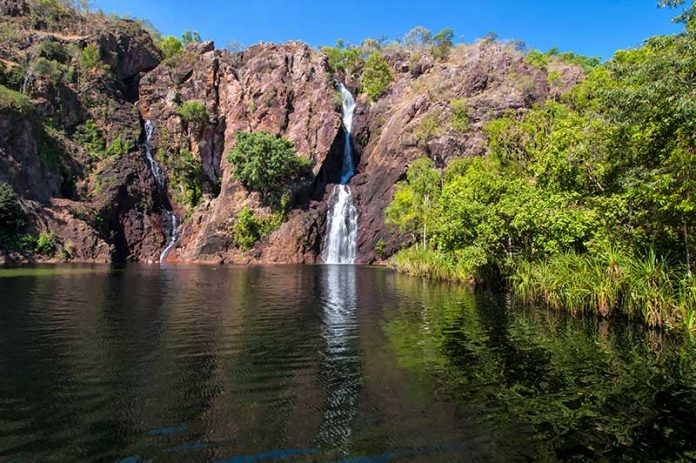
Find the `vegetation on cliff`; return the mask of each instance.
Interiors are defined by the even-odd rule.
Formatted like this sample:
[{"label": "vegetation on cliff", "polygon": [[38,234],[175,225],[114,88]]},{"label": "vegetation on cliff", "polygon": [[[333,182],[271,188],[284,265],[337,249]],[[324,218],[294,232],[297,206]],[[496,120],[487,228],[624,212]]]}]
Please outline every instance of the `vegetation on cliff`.
[{"label": "vegetation on cliff", "polygon": [[[693,71],[696,31],[689,23],[681,35],[651,38],[640,48],[619,52],[603,66],[571,55],[565,57],[586,64],[587,79],[566,95],[525,112],[512,112],[487,124],[488,154],[481,158],[456,160],[443,170],[423,162],[414,164],[408,178],[397,187],[395,198],[385,216],[420,243],[418,251],[405,251],[391,260],[394,266],[412,273],[475,281],[509,277],[518,299],[576,311],[592,311],[605,315],[620,312],[654,325],[685,326],[693,329],[696,310],[696,288],[693,277],[694,240],[692,228],[696,220],[696,138]],[[544,66],[541,54],[530,60]]]},{"label": "vegetation on cliff", "polygon": [[277,207],[288,200],[289,189],[292,183],[298,180],[308,172],[310,165],[309,161],[296,155],[294,145],[289,140],[261,131],[257,132],[238,132],[235,148],[228,153],[228,160],[233,170],[233,175],[246,187],[261,194],[263,201],[272,206]]}]

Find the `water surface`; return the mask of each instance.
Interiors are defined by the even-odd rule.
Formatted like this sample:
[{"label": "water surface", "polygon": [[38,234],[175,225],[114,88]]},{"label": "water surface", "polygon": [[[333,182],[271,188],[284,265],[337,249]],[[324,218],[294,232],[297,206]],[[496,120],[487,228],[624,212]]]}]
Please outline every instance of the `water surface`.
[{"label": "water surface", "polygon": [[473,293],[462,287],[400,276],[388,270],[354,266],[201,267],[195,266],[132,266],[120,271],[106,267],[70,267],[0,270],[0,462],[189,462],[340,461],[344,462],[575,461],[690,461],[696,457],[696,355],[690,341],[624,323],[568,317],[548,311],[513,308],[501,293]]}]

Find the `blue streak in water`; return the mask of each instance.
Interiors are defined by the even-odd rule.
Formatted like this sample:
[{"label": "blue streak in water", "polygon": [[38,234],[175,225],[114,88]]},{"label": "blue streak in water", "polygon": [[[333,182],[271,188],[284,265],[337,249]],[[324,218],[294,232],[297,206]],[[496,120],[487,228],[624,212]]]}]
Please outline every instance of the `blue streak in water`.
[{"label": "blue streak in water", "polygon": [[186,425],[179,425],[181,426],[169,427],[158,428],[147,432],[148,436],[155,436],[166,435],[180,432],[184,432],[188,429]]},{"label": "blue streak in water", "polygon": [[316,455],[319,452],[315,449],[278,449],[254,455],[232,457],[227,459],[217,461],[216,463],[253,463],[265,460],[280,459],[285,459],[296,456]]}]

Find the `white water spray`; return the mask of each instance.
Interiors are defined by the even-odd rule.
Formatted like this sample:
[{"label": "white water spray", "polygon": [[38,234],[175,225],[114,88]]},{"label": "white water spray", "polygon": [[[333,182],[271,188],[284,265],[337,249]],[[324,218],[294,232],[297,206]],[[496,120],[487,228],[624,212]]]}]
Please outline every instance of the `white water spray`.
[{"label": "white water spray", "polygon": [[326,264],[351,264],[355,262],[356,254],[356,245],[358,229],[357,220],[358,215],[353,200],[352,192],[347,184],[355,173],[355,168],[353,156],[352,135],[353,116],[356,104],[352,95],[344,85],[340,84],[339,89],[343,99],[343,113],[344,147],[341,177],[341,184],[335,186],[330,200],[332,205],[328,213],[326,238],[322,258]]},{"label": "white water spray", "polygon": [[[167,180],[162,170],[152,154],[151,140],[154,134],[155,127],[149,119],[144,122],[145,136],[145,142],[143,146],[148,164],[151,172],[155,180],[160,196],[166,199],[167,195],[167,190],[166,186]],[[171,209],[167,208],[163,213],[164,219],[164,227],[168,237],[168,241],[166,246],[162,251],[160,255],[159,262],[164,263],[168,255],[175,246],[179,238],[179,233],[180,219]]]}]

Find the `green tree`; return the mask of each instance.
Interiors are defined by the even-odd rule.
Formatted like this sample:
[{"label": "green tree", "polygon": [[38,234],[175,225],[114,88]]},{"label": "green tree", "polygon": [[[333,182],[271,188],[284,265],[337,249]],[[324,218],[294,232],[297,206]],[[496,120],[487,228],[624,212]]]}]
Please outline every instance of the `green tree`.
[{"label": "green tree", "polygon": [[182,52],[182,44],[176,37],[172,36],[165,36],[167,37],[162,37],[158,43],[159,48],[163,51],[164,59],[169,59],[173,57]]},{"label": "green tree", "polygon": [[404,233],[411,234],[416,241],[422,240],[423,249],[428,245],[428,234],[433,232],[439,213],[439,199],[441,191],[441,174],[435,167],[433,161],[427,158],[422,158],[413,162],[408,168],[406,180],[397,185],[392,203],[386,208],[385,215],[387,223],[395,225]]},{"label": "green tree", "polygon": [[365,62],[362,79],[363,90],[373,102],[386,93],[393,79],[393,73],[391,68],[385,58],[380,53],[376,52],[370,55]]},{"label": "green tree", "polygon": [[449,28],[445,28],[436,34],[432,39],[433,43],[432,49],[433,55],[436,59],[442,60],[446,60],[453,45],[454,34],[453,30]]},{"label": "green tree", "polygon": [[422,26],[416,26],[408,32],[405,36],[403,41],[406,46],[412,48],[419,48],[426,47],[431,45],[433,41],[432,32],[428,29]]},{"label": "green tree", "polygon": [[197,31],[186,30],[183,34],[181,40],[182,45],[185,49],[189,44],[194,44],[201,43],[202,40],[200,35]]},{"label": "green tree", "polygon": [[310,162],[296,155],[293,143],[283,138],[264,132],[238,132],[236,139],[236,144],[233,150],[228,153],[227,157],[236,179],[249,189],[261,193],[263,200],[275,206],[280,205],[283,197],[288,191],[289,185],[307,174],[310,166]]}]

